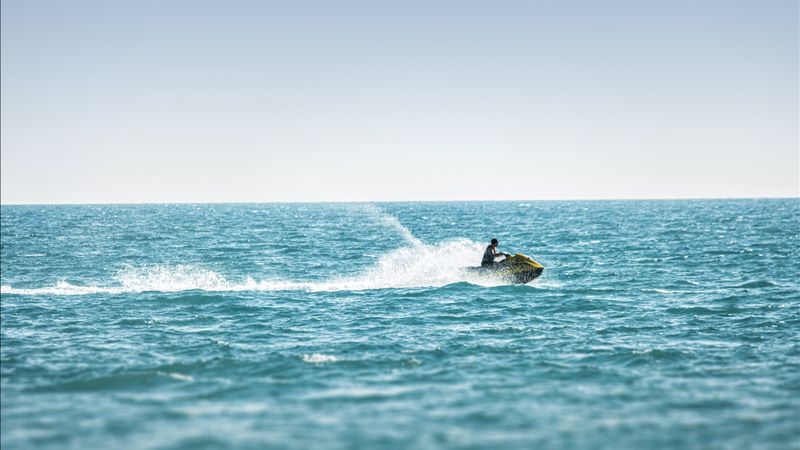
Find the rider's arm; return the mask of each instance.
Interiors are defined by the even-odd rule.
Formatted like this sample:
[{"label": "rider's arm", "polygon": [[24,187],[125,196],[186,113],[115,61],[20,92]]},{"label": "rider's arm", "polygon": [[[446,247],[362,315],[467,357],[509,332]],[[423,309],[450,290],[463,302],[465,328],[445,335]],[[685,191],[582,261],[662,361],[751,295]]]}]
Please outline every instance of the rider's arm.
[{"label": "rider's arm", "polygon": [[503,256],[507,258],[511,256],[511,255],[506,253],[500,252],[493,248],[492,251],[493,251],[493,255],[495,258],[501,256]]}]

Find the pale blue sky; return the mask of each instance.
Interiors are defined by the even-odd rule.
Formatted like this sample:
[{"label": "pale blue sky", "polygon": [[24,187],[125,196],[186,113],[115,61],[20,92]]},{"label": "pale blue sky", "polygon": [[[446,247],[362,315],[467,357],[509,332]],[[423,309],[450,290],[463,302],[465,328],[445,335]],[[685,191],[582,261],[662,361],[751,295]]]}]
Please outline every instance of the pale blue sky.
[{"label": "pale blue sky", "polygon": [[798,101],[798,1],[477,1],[403,2],[134,1],[2,0],[2,113],[0,198],[5,203],[449,200],[764,197],[800,195],[800,165]]}]

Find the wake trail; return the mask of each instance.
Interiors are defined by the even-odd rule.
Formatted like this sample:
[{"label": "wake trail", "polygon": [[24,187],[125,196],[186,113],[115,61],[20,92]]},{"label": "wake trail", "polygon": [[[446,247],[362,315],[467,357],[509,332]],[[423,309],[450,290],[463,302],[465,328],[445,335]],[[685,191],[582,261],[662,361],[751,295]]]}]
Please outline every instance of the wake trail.
[{"label": "wake trail", "polygon": [[80,286],[61,280],[53,286],[26,289],[0,285],[0,293],[26,295],[63,295],[120,294],[148,292],[177,292],[195,290],[211,292],[260,291],[331,291],[439,287],[464,281],[484,286],[493,286],[505,284],[499,281],[466,273],[463,268],[476,265],[484,246],[468,239],[453,239],[429,245],[419,239],[395,217],[382,211],[374,205],[368,205],[366,211],[379,223],[386,224],[399,232],[407,245],[381,254],[376,263],[359,274],[346,277],[337,277],[317,282],[281,279],[259,279],[250,275],[242,281],[231,281],[218,272],[196,265],[150,265],[141,267],[125,266],[106,285]]}]

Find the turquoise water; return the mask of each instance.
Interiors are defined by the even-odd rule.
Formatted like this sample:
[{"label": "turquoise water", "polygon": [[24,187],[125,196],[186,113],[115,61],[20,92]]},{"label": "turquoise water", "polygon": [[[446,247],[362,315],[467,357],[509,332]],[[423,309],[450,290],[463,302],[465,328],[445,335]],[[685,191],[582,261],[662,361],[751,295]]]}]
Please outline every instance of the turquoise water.
[{"label": "turquoise water", "polygon": [[[126,448],[130,449],[275,448],[368,449],[440,448],[777,449],[800,447],[800,199],[779,200],[312,204],[2,206],[1,300],[2,324],[2,449]],[[484,247],[492,236],[500,239],[500,251],[526,253],[546,266],[543,276],[528,285],[506,285],[494,279],[468,278],[461,268],[478,264]]]}]

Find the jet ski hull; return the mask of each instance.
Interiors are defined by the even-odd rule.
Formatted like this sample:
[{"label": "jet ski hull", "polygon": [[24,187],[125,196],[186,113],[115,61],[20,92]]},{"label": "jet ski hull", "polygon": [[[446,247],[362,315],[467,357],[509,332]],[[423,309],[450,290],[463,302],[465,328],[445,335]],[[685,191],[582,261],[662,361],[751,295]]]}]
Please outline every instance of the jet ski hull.
[{"label": "jet ski hull", "polygon": [[517,254],[489,266],[471,267],[466,268],[466,272],[477,275],[501,279],[514,284],[525,284],[537,278],[543,273],[544,267],[534,260],[522,254]]}]

